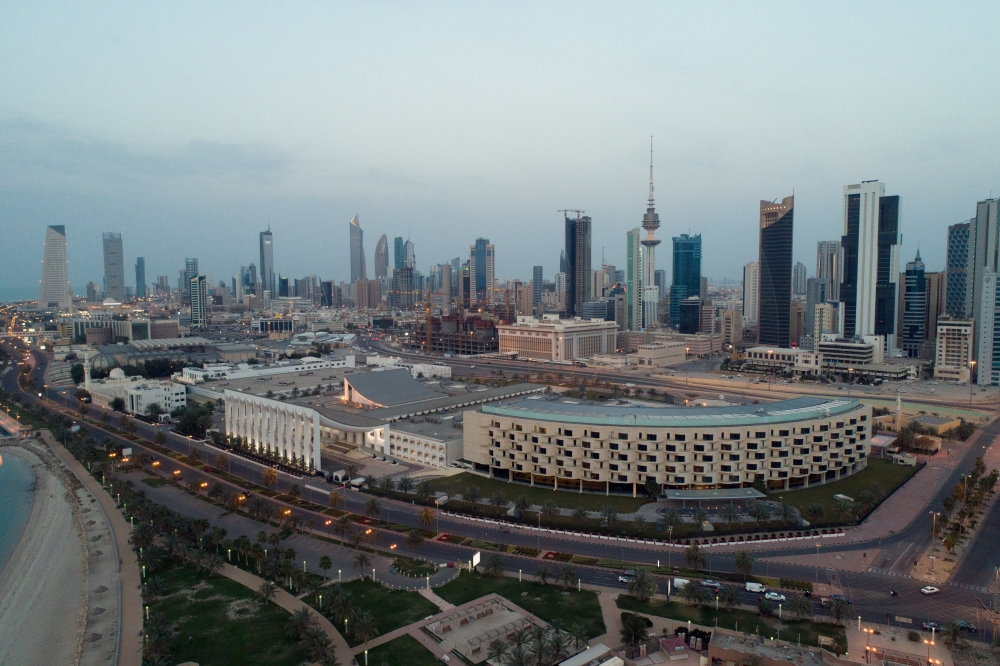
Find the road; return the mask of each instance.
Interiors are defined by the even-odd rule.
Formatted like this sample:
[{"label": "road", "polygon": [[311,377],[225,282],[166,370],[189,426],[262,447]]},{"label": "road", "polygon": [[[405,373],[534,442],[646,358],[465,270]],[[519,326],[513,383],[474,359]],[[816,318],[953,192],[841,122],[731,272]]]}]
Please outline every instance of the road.
[{"label": "road", "polygon": [[[815,553],[814,546],[757,552],[756,574],[804,580],[825,580],[832,576],[854,602],[852,611],[871,621],[885,621],[886,617],[905,616],[917,622],[932,620],[946,625],[957,618],[975,622],[978,599],[988,599],[981,587],[987,584],[999,559],[992,538],[977,539],[952,582],[943,586],[940,593],[928,597],[918,593],[923,584],[895,571],[856,573],[821,571],[809,566],[761,561],[768,557]],[[616,558],[653,565],[657,560],[678,562],[682,555],[675,549],[605,543],[554,534],[516,530],[500,533],[480,523],[441,515],[437,526],[440,532],[591,557]],[[874,542],[822,546],[825,553],[881,548],[886,552],[919,553],[930,540],[929,516],[917,519],[894,536]],[[1000,433],[1000,422],[994,422],[981,432],[978,444],[970,448],[932,497],[928,509],[939,510],[944,496]],[[328,492],[336,487],[318,478],[300,479],[283,474],[279,474],[278,490],[287,490],[294,482],[301,486],[304,497],[325,506]],[[467,561],[474,550],[432,541],[421,546],[418,555],[441,561]],[[416,527],[421,506],[383,499],[384,519]],[[581,566],[577,569],[583,583],[623,588],[616,580],[619,572]],[[202,450],[202,460],[214,460],[216,451],[174,433],[168,433],[166,446],[185,455],[194,447]],[[231,473],[259,485],[264,466],[231,455]],[[542,562],[536,559],[504,555],[507,569],[533,573]],[[733,554],[711,553],[709,571],[736,571]],[[344,492],[344,509],[361,514],[370,495],[356,492]],[[171,461],[170,465],[182,469],[183,477],[214,481],[218,478]],[[33,377],[43,377],[48,358],[35,349]],[[139,436],[152,439],[159,427],[137,422]],[[70,395],[52,396],[67,405],[67,415],[74,416],[76,403]],[[305,519],[314,519],[321,531],[326,529],[319,515],[290,507]],[[1000,512],[996,503],[986,520],[990,526],[1000,523]],[[15,372],[4,377],[4,389],[17,391]],[[87,424],[87,431],[100,440],[108,433]],[[741,591],[741,601],[753,603],[756,596]],[[402,544],[397,545],[401,553],[411,552]],[[666,578],[660,578],[661,589],[666,589]],[[888,591],[895,590],[900,595],[892,598]],[[26,399],[38,401],[37,395]],[[134,447],[128,440],[120,441]]]}]

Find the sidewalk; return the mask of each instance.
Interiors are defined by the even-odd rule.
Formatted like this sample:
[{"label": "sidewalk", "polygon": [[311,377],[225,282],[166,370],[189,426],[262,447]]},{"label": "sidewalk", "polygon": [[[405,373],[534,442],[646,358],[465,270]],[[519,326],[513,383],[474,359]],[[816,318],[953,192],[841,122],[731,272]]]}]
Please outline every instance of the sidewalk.
[{"label": "sidewalk", "polygon": [[99,502],[110,523],[120,560],[119,575],[121,586],[121,626],[118,665],[123,666],[140,666],[142,661],[142,610],[141,579],[137,556],[130,543],[131,527],[117,508],[115,501],[104,489],[64,447],[53,439],[48,430],[41,430],[43,440]]}]

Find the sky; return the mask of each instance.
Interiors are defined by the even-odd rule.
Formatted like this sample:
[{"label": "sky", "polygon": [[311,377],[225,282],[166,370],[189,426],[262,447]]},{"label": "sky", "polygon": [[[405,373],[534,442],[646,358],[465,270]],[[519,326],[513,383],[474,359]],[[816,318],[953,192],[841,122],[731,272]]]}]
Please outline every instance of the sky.
[{"label": "sky", "polygon": [[173,285],[186,257],[199,257],[201,271],[220,281],[258,259],[258,232],[271,225],[278,274],[349,280],[349,219],[360,214],[369,271],[380,234],[413,239],[419,270],[462,256],[480,235],[496,245],[497,276],[528,280],[536,263],[551,280],[564,242],[561,209],[583,209],[593,218],[593,261],[625,266],[625,233],[639,225],[646,206],[650,136],[654,141],[656,203],[661,222],[657,267],[670,271],[670,237],[685,232],[703,234],[703,274],[738,281],[745,263],[757,259],[759,202],[795,194],[794,255],[814,274],[816,242],[841,236],[843,186],[877,178],[901,198],[901,270],[919,248],[928,270],[943,269],[946,227],[974,216],[976,201],[1000,193],[1000,52],[979,26],[998,25],[1000,3],[752,3],[238,2],[60,3],[14,1],[0,11],[0,298],[37,298],[45,225],[66,225],[72,288],[78,293],[102,278],[101,232],[122,232],[130,285],[136,256],[145,256],[147,281],[166,274]]}]

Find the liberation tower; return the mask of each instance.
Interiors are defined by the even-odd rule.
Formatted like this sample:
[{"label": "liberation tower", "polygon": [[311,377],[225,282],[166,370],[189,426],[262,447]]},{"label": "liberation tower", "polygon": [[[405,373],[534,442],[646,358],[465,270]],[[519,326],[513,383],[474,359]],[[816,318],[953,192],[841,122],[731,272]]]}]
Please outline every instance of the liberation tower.
[{"label": "liberation tower", "polygon": [[647,210],[643,217],[642,228],[647,232],[647,236],[640,241],[644,249],[643,274],[641,293],[642,293],[642,302],[643,328],[649,328],[657,323],[657,306],[659,298],[659,292],[655,282],[655,248],[661,241],[655,237],[655,232],[660,226],[658,214],[655,212],[653,180],[653,149],[651,136],[649,195],[648,194]]}]

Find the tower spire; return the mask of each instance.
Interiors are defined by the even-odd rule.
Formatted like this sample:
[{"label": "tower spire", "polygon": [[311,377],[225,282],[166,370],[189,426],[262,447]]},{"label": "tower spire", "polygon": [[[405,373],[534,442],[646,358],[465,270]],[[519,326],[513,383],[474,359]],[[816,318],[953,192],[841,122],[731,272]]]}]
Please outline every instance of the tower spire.
[{"label": "tower spire", "polygon": [[653,175],[653,138],[651,135],[650,148],[650,170],[649,187],[648,208],[654,208],[654,198]]}]

